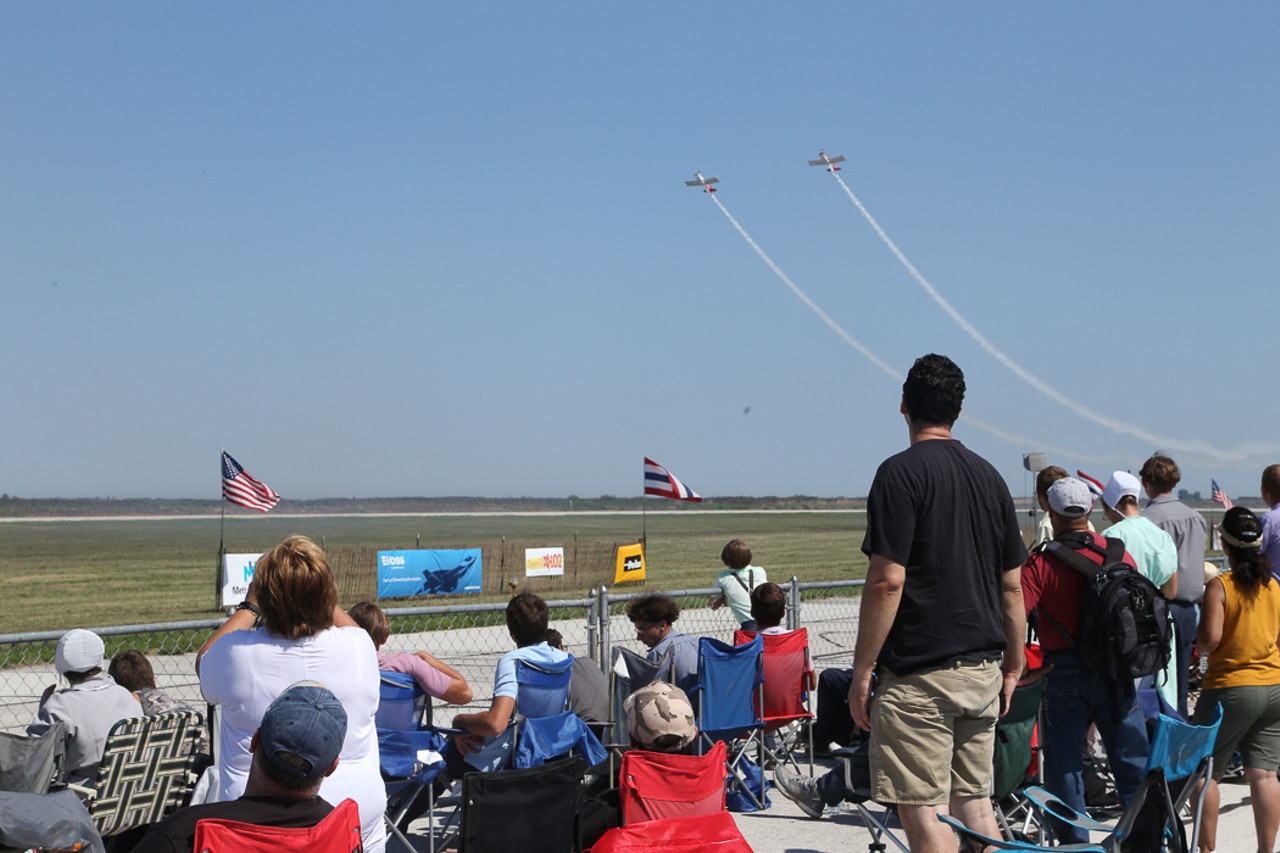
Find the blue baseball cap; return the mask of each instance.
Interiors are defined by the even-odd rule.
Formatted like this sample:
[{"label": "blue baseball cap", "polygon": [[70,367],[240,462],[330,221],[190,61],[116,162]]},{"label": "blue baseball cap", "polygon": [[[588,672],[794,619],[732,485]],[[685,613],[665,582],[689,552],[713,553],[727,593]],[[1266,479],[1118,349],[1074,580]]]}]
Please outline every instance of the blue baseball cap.
[{"label": "blue baseball cap", "polygon": [[341,703],[325,685],[312,681],[302,681],[289,686],[267,707],[259,731],[257,750],[276,768],[286,774],[303,780],[322,777],[341,752],[347,729],[347,715]]}]

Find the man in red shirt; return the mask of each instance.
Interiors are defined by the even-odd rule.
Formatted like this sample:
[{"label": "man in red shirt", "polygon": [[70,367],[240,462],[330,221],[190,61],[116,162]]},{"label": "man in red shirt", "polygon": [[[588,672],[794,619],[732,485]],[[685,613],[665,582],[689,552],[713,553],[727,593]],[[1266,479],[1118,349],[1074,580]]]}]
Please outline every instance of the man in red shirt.
[{"label": "man in red shirt", "polygon": [[[1143,778],[1149,747],[1145,724],[1131,680],[1118,681],[1085,665],[1075,645],[1079,635],[1081,598],[1087,583],[1086,576],[1051,554],[1043,545],[1029,556],[1020,573],[1027,616],[1037,613],[1037,631],[1047,664],[1051,664],[1046,693],[1045,788],[1078,811],[1085,812],[1082,775],[1084,737],[1091,722],[1096,725],[1104,743],[1121,801],[1127,806]],[[1091,542],[1105,550],[1106,538],[1087,529],[1093,498],[1083,481],[1068,477],[1051,484],[1048,493],[1049,513],[1055,541],[1074,549],[1101,566],[1104,557],[1087,546]],[[1087,835],[1072,827],[1057,825],[1061,843],[1087,842]],[[1131,569],[1136,565],[1127,551],[1122,559]]]}]

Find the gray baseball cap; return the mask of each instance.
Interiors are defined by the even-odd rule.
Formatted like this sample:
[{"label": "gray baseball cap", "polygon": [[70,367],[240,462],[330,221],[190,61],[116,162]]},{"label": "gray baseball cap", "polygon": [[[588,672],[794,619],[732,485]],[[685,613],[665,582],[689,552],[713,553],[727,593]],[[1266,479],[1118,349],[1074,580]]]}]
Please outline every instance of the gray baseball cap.
[{"label": "gray baseball cap", "polygon": [[1072,477],[1068,477],[1055,481],[1048,490],[1047,499],[1052,510],[1059,515],[1070,518],[1080,518],[1088,515],[1092,509],[1092,493],[1083,481]]}]

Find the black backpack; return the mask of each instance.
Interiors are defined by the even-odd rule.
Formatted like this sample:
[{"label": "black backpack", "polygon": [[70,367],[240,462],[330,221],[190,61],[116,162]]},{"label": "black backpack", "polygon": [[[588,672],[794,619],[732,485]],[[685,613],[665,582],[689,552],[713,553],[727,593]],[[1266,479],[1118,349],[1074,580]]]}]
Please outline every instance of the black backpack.
[{"label": "black backpack", "polygon": [[[1062,636],[1076,646],[1084,663],[1095,671],[1116,680],[1137,678],[1163,671],[1169,660],[1172,628],[1165,598],[1151,581],[1122,561],[1125,549],[1122,541],[1107,537],[1105,550],[1098,546],[1092,536],[1074,536],[1068,533],[1061,541],[1051,540],[1043,546],[1047,552],[1088,579],[1080,604],[1080,639],[1073,642],[1064,628],[1045,611],[1046,616]],[[1103,558],[1100,566],[1079,552],[1087,548]]]}]

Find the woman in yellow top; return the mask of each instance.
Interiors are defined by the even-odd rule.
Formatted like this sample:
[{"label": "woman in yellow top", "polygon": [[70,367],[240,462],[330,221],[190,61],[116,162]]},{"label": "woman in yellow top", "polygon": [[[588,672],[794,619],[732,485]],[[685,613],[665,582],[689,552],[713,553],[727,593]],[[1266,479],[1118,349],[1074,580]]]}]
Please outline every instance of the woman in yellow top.
[{"label": "woman in yellow top", "polygon": [[1209,661],[1194,721],[1199,724],[1209,723],[1218,702],[1223,705],[1223,719],[1215,742],[1213,758],[1214,779],[1210,780],[1198,845],[1201,853],[1215,850],[1219,800],[1218,782],[1234,750],[1240,749],[1251,796],[1259,851],[1272,852],[1280,823],[1280,783],[1275,772],[1280,763],[1280,583],[1272,582],[1269,558],[1260,551],[1261,523],[1251,510],[1235,506],[1226,512],[1220,528],[1229,571],[1211,581],[1205,588],[1197,644]]}]

